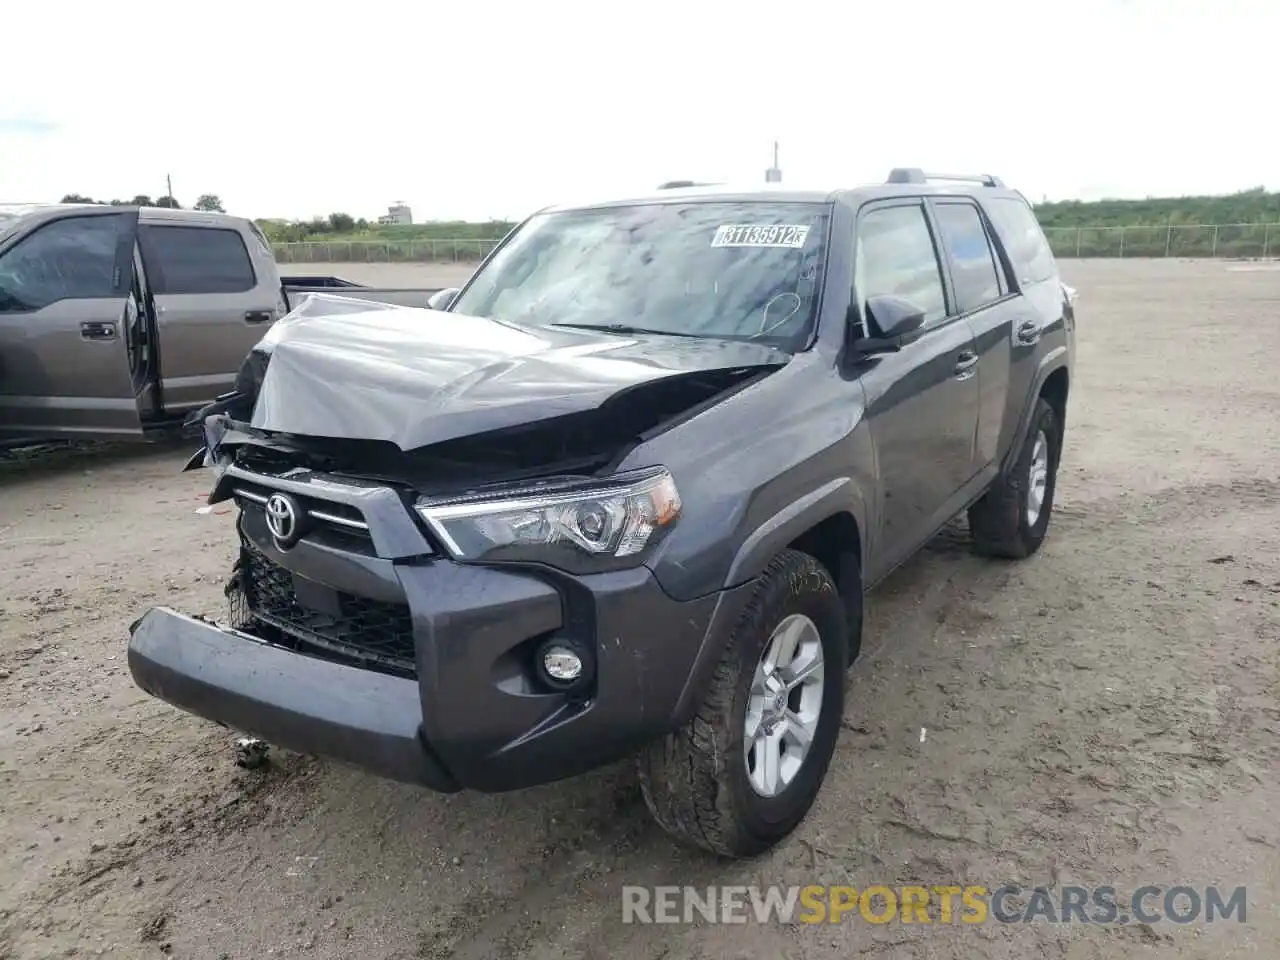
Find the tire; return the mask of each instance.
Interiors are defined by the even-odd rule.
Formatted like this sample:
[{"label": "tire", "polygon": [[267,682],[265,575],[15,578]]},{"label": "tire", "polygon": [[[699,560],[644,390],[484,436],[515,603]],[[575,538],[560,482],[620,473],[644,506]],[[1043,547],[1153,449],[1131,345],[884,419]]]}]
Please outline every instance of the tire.
[{"label": "tire", "polygon": [[[808,813],[824,780],[838,737],[843,709],[847,654],[846,611],[826,569],[809,555],[788,548],[771,561],[729,637],[705,695],[690,724],[647,747],[637,760],[645,803],[658,823],[678,840],[722,856],[740,858],[761,854],[790,834]],[[758,708],[752,713],[761,734],[785,747],[776,766],[760,767],[759,743],[748,754],[746,731],[753,684],[775,631],[786,623],[807,639],[798,647],[803,651],[822,650],[822,678],[808,681],[808,685],[770,700],[763,722]],[[792,744],[793,729],[804,729],[799,720],[811,715],[816,689],[821,691],[808,750],[802,756]],[[781,771],[780,786],[772,796],[752,785],[751,758],[756,757],[754,777],[766,780],[765,769]],[[774,725],[775,709],[784,701],[791,713]],[[797,658],[797,673],[812,660],[811,652]],[[808,634],[804,617],[817,633]]]},{"label": "tire", "polygon": [[[989,556],[1016,559],[1026,558],[1038,550],[1046,534],[1052,509],[1063,434],[1058,419],[1052,407],[1041,396],[1037,401],[1018,456],[1007,473],[1001,475],[987,493],[969,509],[967,518],[976,552]],[[1037,489],[1033,468],[1037,457],[1037,444],[1043,438],[1044,447],[1043,483],[1040,489],[1040,505],[1033,521],[1030,515]]]}]

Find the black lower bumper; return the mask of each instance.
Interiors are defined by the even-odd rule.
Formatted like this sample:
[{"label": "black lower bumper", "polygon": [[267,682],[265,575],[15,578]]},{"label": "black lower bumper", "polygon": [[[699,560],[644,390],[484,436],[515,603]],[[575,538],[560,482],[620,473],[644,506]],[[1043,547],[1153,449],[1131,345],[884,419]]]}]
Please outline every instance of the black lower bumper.
[{"label": "black lower bumper", "polygon": [[[750,589],[746,585],[695,600],[678,601],[666,595],[645,567],[574,579],[442,562],[398,564],[303,542],[285,555],[265,543],[259,547],[294,576],[385,601],[399,600],[411,613],[416,668],[412,677],[397,676],[275,644],[272,638],[187,617],[163,607],[150,611],[133,627],[129,665],[139,687],[184,710],[300,752],[331,757],[387,777],[448,792],[462,788],[496,793],[559,780],[614,761],[688,720],[700,701],[700,695]],[[588,651],[591,667],[590,687],[575,694],[540,688],[531,674],[532,650],[548,636]]]},{"label": "black lower bumper", "polygon": [[416,682],[309,657],[265,643],[247,634],[159,607],[152,609],[133,626],[127,659],[135,682],[146,692],[196,715],[260,737],[272,743],[302,753],[324,755],[359,766],[384,777],[451,793],[460,787],[428,749],[421,737],[421,699]]}]

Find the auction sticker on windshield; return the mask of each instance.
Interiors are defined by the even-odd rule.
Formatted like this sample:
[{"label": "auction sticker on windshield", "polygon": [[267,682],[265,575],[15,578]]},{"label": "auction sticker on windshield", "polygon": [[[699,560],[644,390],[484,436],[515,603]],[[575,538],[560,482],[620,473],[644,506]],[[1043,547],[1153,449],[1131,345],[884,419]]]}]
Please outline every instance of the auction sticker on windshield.
[{"label": "auction sticker on windshield", "polygon": [[810,227],[806,225],[776,224],[768,225],[731,224],[718,226],[711,242],[711,247],[766,247],[799,248],[804,246]]}]

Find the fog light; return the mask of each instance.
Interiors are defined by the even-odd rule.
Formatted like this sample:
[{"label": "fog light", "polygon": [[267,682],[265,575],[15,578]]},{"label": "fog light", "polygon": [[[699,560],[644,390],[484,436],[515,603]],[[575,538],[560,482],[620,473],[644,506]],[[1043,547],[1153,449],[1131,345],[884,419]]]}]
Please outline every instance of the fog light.
[{"label": "fog light", "polygon": [[571,683],[577,680],[583,673],[583,661],[578,653],[566,646],[553,644],[545,648],[542,655],[542,665],[547,675],[553,680],[560,683]]}]

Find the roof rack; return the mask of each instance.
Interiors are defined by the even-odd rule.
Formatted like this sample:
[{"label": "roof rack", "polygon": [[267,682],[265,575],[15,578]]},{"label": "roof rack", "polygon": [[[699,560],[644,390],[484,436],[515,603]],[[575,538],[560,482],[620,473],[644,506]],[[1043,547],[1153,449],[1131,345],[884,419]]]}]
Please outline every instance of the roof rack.
[{"label": "roof rack", "polygon": [[1004,188],[1004,183],[1000,178],[989,174],[951,174],[931,172],[927,172],[919,168],[894,168],[889,175],[886,183],[899,183],[924,184],[931,180],[941,180],[975,182],[987,187],[996,188]]}]

